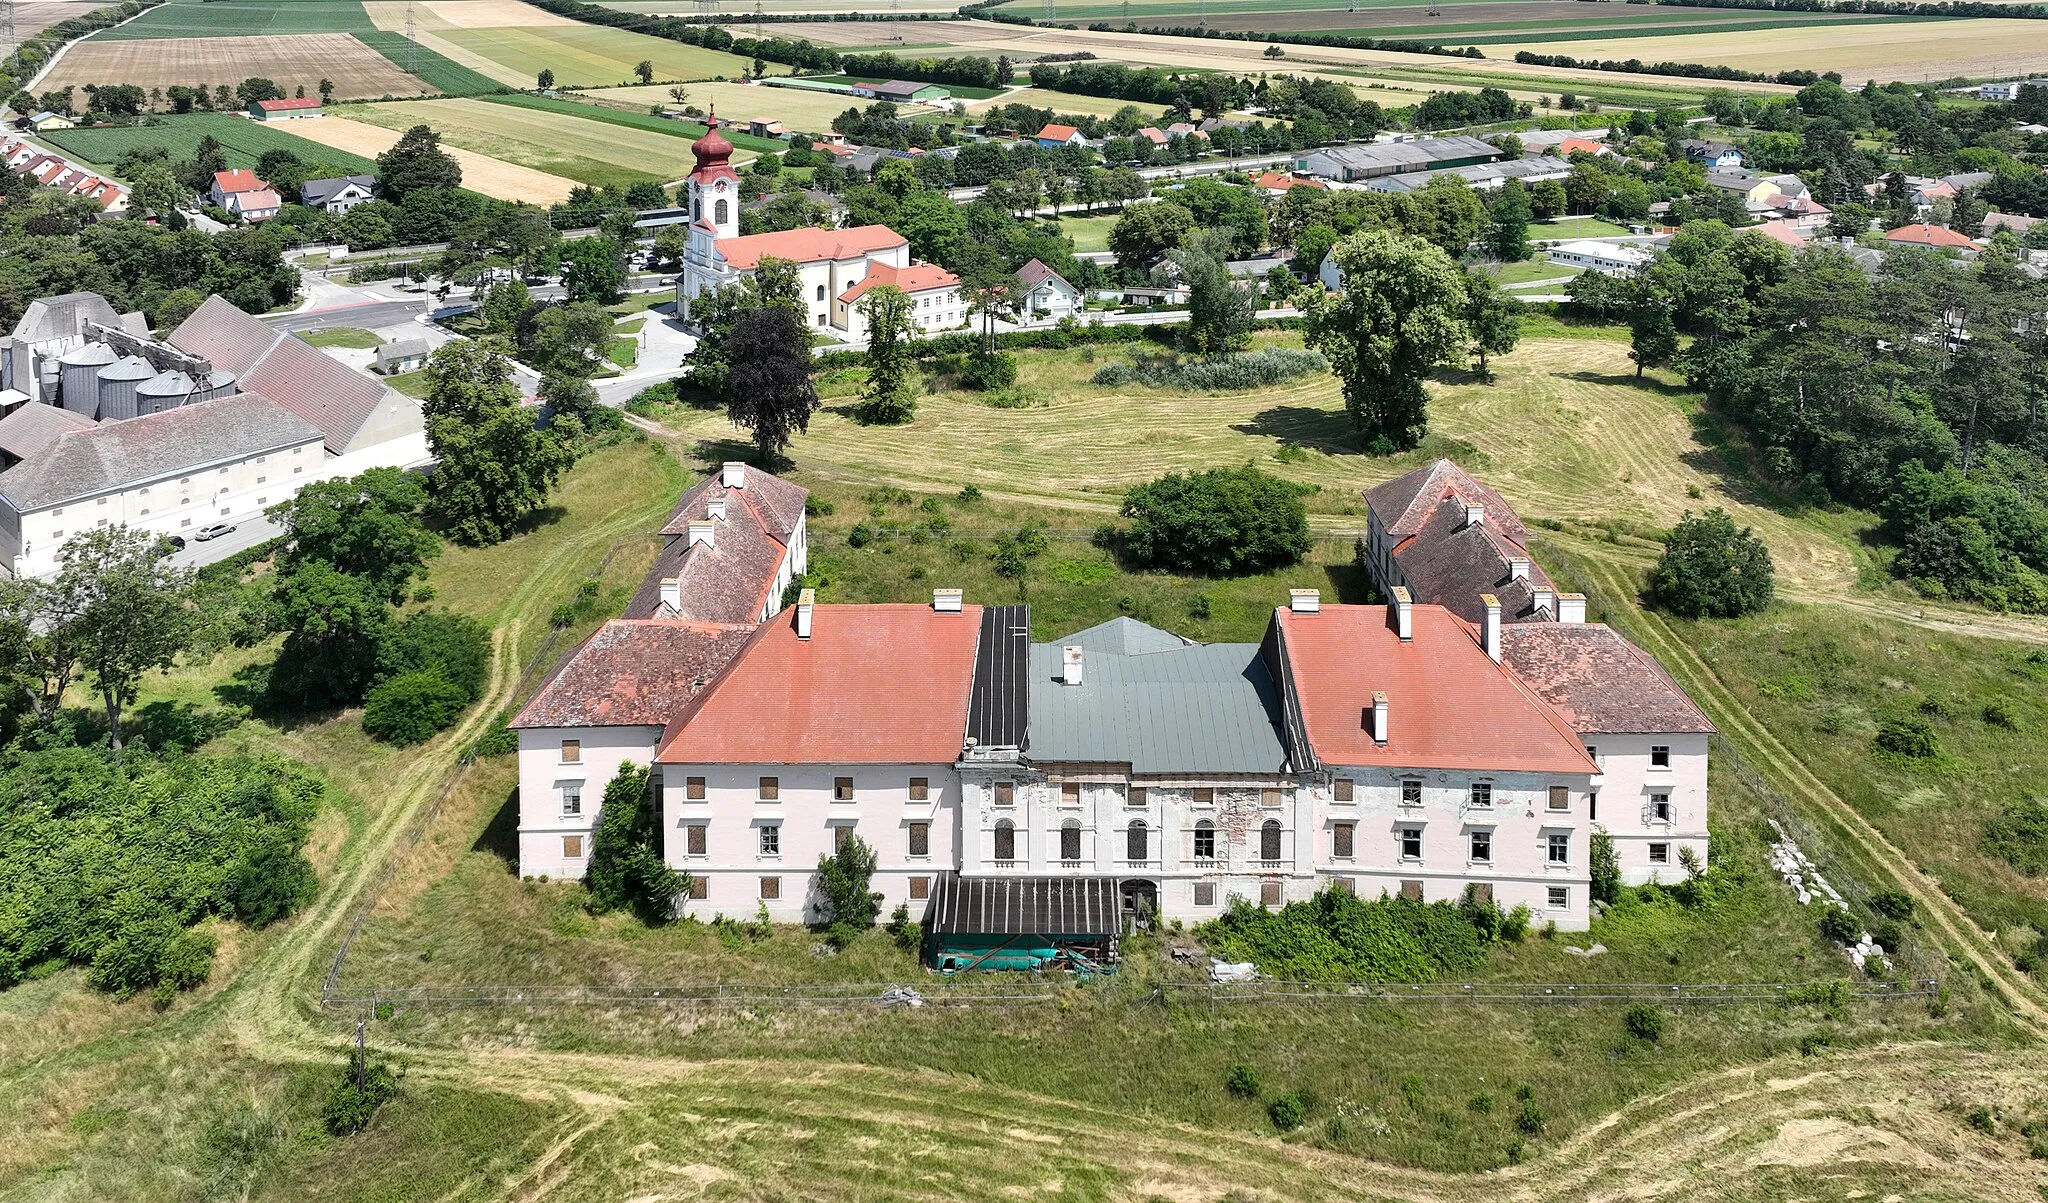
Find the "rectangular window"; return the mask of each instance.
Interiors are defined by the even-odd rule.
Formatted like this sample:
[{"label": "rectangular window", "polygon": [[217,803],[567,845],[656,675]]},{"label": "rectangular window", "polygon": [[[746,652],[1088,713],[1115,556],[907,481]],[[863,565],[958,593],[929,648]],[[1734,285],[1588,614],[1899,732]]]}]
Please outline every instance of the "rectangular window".
[{"label": "rectangular window", "polygon": [[1194,905],[1201,907],[1210,907],[1215,905],[1215,882],[1196,882],[1193,887]]},{"label": "rectangular window", "polygon": [[1418,902],[1423,900],[1423,882],[1412,880],[1403,880],[1400,885],[1400,896],[1405,899]]},{"label": "rectangular window", "polygon": [[703,824],[691,824],[686,827],[686,854],[693,856],[701,856],[706,855],[707,847],[707,827]]},{"label": "rectangular window", "polygon": [[580,763],[580,740],[562,740],[561,745],[561,763]]},{"label": "rectangular window", "polygon": [[1263,807],[1270,808],[1279,808],[1283,803],[1283,790],[1276,788],[1266,788],[1261,791],[1261,802]]},{"label": "rectangular window", "polygon": [[686,799],[694,801],[706,799],[706,778],[699,776],[686,777]]},{"label": "rectangular window", "polygon": [[1474,901],[1484,904],[1493,902],[1494,889],[1492,883],[1473,883],[1467,887],[1468,894]]},{"label": "rectangular window", "polygon": [[1015,797],[1015,783],[1005,781],[994,783],[994,804],[999,807],[1009,807],[1014,805]]},{"label": "rectangular window", "polygon": [[1570,904],[1570,888],[1553,886],[1547,888],[1547,908],[1552,909],[1568,909]]},{"label": "rectangular window", "polygon": [[1491,862],[1491,830],[1478,830],[1470,833],[1470,859],[1475,862]]},{"label": "rectangular window", "polygon": [[779,900],[780,894],[780,877],[764,876],[759,879],[759,897],[763,900]]},{"label": "rectangular window", "polygon": [[565,816],[579,816],[581,812],[581,783],[566,783],[561,788],[561,813]]},{"label": "rectangular window", "polygon": [[1356,896],[1356,883],[1355,879],[1348,877],[1331,878],[1331,887],[1335,892]]},{"label": "rectangular window", "polygon": [[1597,810],[1598,794],[1598,790],[1590,790],[1588,795],[1589,805],[1589,821],[1597,821],[1598,815]]},{"label": "rectangular window", "polygon": [[834,800],[843,802],[854,800],[854,785],[852,777],[834,777]]},{"label": "rectangular window", "polygon": [[850,843],[854,834],[854,828],[849,825],[836,825],[832,827],[834,849],[835,853],[843,851]]},{"label": "rectangular window", "polygon": [[1400,804],[1406,806],[1420,806],[1422,802],[1422,782],[1418,780],[1403,780],[1400,785]]},{"label": "rectangular window", "polygon": [[1591,745],[1586,745],[1584,749],[1588,758],[1598,763],[1599,759],[1599,755],[1597,746]]},{"label": "rectangular window", "polygon": [[1652,767],[1665,768],[1670,767],[1670,746],[1658,745],[1652,745],[1650,752],[1650,763]]},{"label": "rectangular window", "polygon": [[909,899],[914,900],[925,900],[929,898],[931,878],[924,876],[917,876],[909,878]]},{"label": "rectangular window", "polygon": [[1216,831],[1214,826],[1205,821],[1195,828],[1193,840],[1194,857],[1198,860],[1214,860],[1216,856]]},{"label": "rectangular window", "polygon": [[1651,794],[1651,817],[1654,822],[1667,823],[1671,821],[1671,807],[1669,795],[1664,793]]},{"label": "rectangular window", "polygon": [[1349,859],[1353,857],[1355,824],[1350,823],[1338,823],[1333,826],[1333,855],[1340,859]]},{"label": "rectangular window", "polygon": [[1079,806],[1081,799],[1080,786],[1079,782],[1063,782],[1060,787],[1060,804],[1064,806]]},{"label": "rectangular window", "polygon": [[1147,787],[1139,786],[1132,786],[1127,789],[1126,800],[1126,806],[1133,808],[1142,808],[1148,805],[1149,799],[1149,793]]},{"label": "rectangular window", "polygon": [[1469,805],[1474,808],[1492,808],[1492,784],[1485,782],[1476,782],[1471,784],[1469,792]]},{"label": "rectangular window", "polygon": [[1333,797],[1336,802],[1345,803],[1353,802],[1355,795],[1355,783],[1353,779],[1345,778],[1335,779]]},{"label": "rectangular window", "polygon": [[1569,865],[1570,836],[1566,833],[1550,833],[1547,838],[1547,862],[1552,865]]},{"label": "rectangular window", "polygon": [[779,801],[779,777],[764,776],[759,779],[758,796],[761,801]]},{"label": "rectangular window", "polygon": [[1400,857],[1404,860],[1418,860],[1422,859],[1423,839],[1422,829],[1418,827],[1405,827],[1399,829],[1398,833]]},{"label": "rectangular window", "polygon": [[583,835],[571,835],[562,837],[563,855],[565,859],[579,859],[583,857]]},{"label": "rectangular window", "polygon": [[1078,823],[1070,821],[1060,829],[1060,858],[1066,862],[1078,862],[1081,857],[1081,829]]},{"label": "rectangular window", "polygon": [[1199,787],[1194,789],[1193,794],[1194,806],[1214,806],[1214,788],[1206,787]]},{"label": "rectangular window", "polygon": [[706,900],[708,896],[708,878],[702,875],[691,875],[688,895],[693,900]]},{"label": "rectangular window", "polygon": [[1653,842],[1648,845],[1649,851],[1649,861],[1653,864],[1669,864],[1669,843]]},{"label": "rectangular window", "polygon": [[780,855],[779,826],[771,824],[759,827],[759,854],[763,856],[776,856]]},{"label": "rectangular window", "polygon": [[908,796],[911,801],[925,801],[929,799],[929,779],[924,777],[913,777],[909,779]]},{"label": "rectangular window", "polygon": [[1548,791],[1548,800],[1547,809],[1551,812],[1569,812],[1569,791],[1567,786],[1551,786]]},{"label": "rectangular window", "polygon": [[917,822],[909,824],[908,833],[908,855],[915,857],[924,857],[929,855],[929,842],[930,823]]},{"label": "rectangular window", "polygon": [[1266,880],[1261,882],[1261,906],[1273,907],[1282,905],[1283,899],[1283,890],[1282,883],[1276,880]]}]

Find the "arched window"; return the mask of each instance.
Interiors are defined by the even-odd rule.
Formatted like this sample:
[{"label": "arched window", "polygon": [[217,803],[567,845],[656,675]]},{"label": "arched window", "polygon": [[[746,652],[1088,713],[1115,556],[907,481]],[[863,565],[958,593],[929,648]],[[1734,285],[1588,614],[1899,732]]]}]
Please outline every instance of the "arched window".
[{"label": "arched window", "polygon": [[995,858],[998,862],[1015,860],[1015,825],[1008,819],[998,821],[995,830]]},{"label": "arched window", "polygon": [[693,221],[701,221],[703,216],[701,197],[693,196],[691,205]]},{"label": "arched window", "polygon": [[1204,819],[1197,822],[1194,832],[1194,857],[1198,860],[1213,860],[1216,856],[1216,830],[1213,821]]},{"label": "arched window", "polygon": [[1148,831],[1147,824],[1142,820],[1133,820],[1127,830],[1127,861],[1140,862],[1147,859],[1147,839]]},{"label": "arched window", "polygon": [[821,302],[825,300],[825,286],[821,284],[816,287],[816,300]]},{"label": "arched window", "polygon": [[1281,857],[1281,837],[1282,827],[1278,820],[1267,820],[1261,827],[1261,859],[1268,861],[1278,861]]},{"label": "arched window", "polygon": [[1081,857],[1081,829],[1078,821],[1069,820],[1062,825],[1060,836],[1060,858],[1066,861],[1078,861]]},{"label": "arched window", "polygon": [[720,198],[715,201],[715,224],[722,226],[728,222],[729,203],[726,199]]}]

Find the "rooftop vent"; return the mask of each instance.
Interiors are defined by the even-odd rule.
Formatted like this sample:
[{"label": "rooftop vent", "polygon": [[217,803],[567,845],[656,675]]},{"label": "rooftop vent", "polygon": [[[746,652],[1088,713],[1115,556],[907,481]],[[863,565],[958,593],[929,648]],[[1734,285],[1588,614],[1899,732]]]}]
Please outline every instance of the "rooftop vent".
[{"label": "rooftop vent", "polygon": [[664,578],[659,583],[659,591],[660,606],[673,613],[680,613],[680,587],[681,583],[679,578]]},{"label": "rooftop vent", "polygon": [[1077,645],[1067,645],[1062,648],[1062,684],[1070,686],[1078,686],[1083,683],[1084,649]]},{"label": "rooftop vent", "polygon": [[710,520],[717,521],[722,520],[726,517],[727,509],[726,499],[720,498],[707,503],[707,516]]},{"label": "rooftop vent", "polygon": [[797,639],[808,640],[812,636],[813,613],[815,606],[815,588],[806,588],[800,591],[795,610],[795,628]]},{"label": "rooftop vent", "polygon": [[1389,705],[1387,695],[1383,692],[1375,691],[1372,695],[1372,704],[1369,714],[1369,721],[1372,737],[1376,743],[1384,745],[1388,741],[1389,729]]},{"label": "rooftop vent", "polygon": [[932,592],[932,607],[935,612],[944,613],[962,613],[964,602],[964,591],[958,588],[935,588]]},{"label": "rooftop vent", "polygon": [[1389,619],[1399,639],[1403,642],[1413,641],[1413,604],[1409,590],[1404,586],[1396,586],[1390,591],[1391,603],[1388,608]]},{"label": "rooftop vent", "polygon": [[724,487],[738,489],[744,489],[746,485],[746,463],[738,461],[730,461],[723,463],[721,471],[721,482]]},{"label": "rooftop vent", "polygon": [[1483,644],[1485,652],[1492,661],[1499,662],[1502,658],[1502,643],[1501,634],[1502,608],[1498,597],[1492,594],[1482,594],[1480,599],[1485,609],[1483,632]]},{"label": "rooftop vent", "polygon": [[1483,505],[1471,503],[1465,505],[1466,527],[1478,527],[1483,526],[1485,513]]},{"label": "rooftop vent", "polygon": [[1314,614],[1319,612],[1320,598],[1319,590],[1314,589],[1290,589],[1289,594],[1289,608],[1291,612],[1299,614]]},{"label": "rooftop vent", "polygon": [[1583,594],[1575,593],[1559,594],[1557,601],[1557,621],[1563,623],[1582,624],[1586,621],[1587,599]]},{"label": "rooftop vent", "polygon": [[1531,561],[1524,558],[1518,558],[1509,560],[1510,574],[1510,581],[1525,580],[1529,579],[1531,568]]},{"label": "rooftop vent", "polygon": [[1557,613],[1556,599],[1557,595],[1555,589],[1545,586],[1537,586],[1532,589],[1532,604],[1537,610],[1549,609],[1554,617]]},{"label": "rooftop vent", "polygon": [[701,544],[715,547],[715,526],[708,520],[704,522],[693,522],[688,524],[686,548]]}]

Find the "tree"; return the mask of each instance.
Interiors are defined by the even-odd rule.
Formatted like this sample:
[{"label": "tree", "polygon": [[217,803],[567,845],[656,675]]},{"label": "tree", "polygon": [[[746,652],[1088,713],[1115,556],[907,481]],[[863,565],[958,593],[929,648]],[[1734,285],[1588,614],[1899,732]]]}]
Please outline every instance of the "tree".
[{"label": "tree", "polygon": [[1640,381],[1646,368],[1668,365],[1678,353],[1678,334],[1672,319],[1670,308],[1662,299],[1653,296],[1639,302],[1631,308],[1629,319],[1631,339],[1630,359],[1636,363],[1636,378]]},{"label": "tree", "polygon": [[380,197],[401,204],[410,195],[421,192],[454,190],[463,181],[460,163],[439,147],[439,135],[430,127],[423,124],[410,127],[393,147],[377,157],[377,190]]},{"label": "tree", "polygon": [[1768,549],[1749,527],[1737,529],[1726,511],[1715,508],[1695,518],[1688,510],[1672,531],[1663,554],[1651,577],[1651,593],[1658,603],[1686,618],[1735,617],[1768,607],[1774,594],[1773,568]]},{"label": "tree", "polygon": [[604,235],[594,235],[571,242],[562,262],[562,278],[564,286],[573,300],[592,302],[601,305],[615,304],[620,300],[627,277],[623,248]]},{"label": "tree", "polygon": [[184,600],[192,573],[170,567],[166,560],[173,548],[162,536],[121,525],[90,529],[68,539],[60,555],[62,566],[49,590],[64,601],[49,613],[70,615],[63,641],[99,695],[107,719],[111,744],[118,757],[123,745],[121,714],[133,701],[143,673],[172,665],[178,654],[192,645],[195,621]]},{"label": "tree", "polygon": [[1622,884],[1622,876],[1612,836],[1604,831],[1596,830],[1591,837],[1589,864],[1589,896],[1592,901],[1610,905],[1617,901]]},{"label": "tree", "polygon": [[1467,298],[1465,320],[1472,333],[1472,351],[1480,379],[1491,380],[1487,356],[1506,354],[1516,346],[1520,338],[1523,313],[1523,303],[1501,292],[1490,275],[1482,271],[1468,270],[1466,274]]},{"label": "tree", "polygon": [[907,423],[915,412],[921,380],[911,343],[915,336],[912,301],[901,289],[890,284],[870,289],[860,302],[858,309],[866,321],[868,334],[867,374],[857,412],[860,422],[882,425]]},{"label": "tree", "polygon": [[1554,179],[1538,182],[1530,192],[1531,209],[1535,217],[1546,220],[1561,216],[1565,213],[1568,203],[1567,193],[1562,182]]},{"label": "tree", "polygon": [[400,746],[415,746],[455,723],[469,702],[462,689],[435,668],[391,675],[370,689],[365,698],[362,725],[365,732],[382,741]]},{"label": "tree", "polygon": [[1528,192],[1519,179],[1510,179],[1503,185],[1489,213],[1488,247],[1501,262],[1517,262],[1529,257],[1528,226],[1533,216]]},{"label": "tree", "polygon": [[813,382],[808,332],[796,310],[783,304],[763,304],[742,314],[725,340],[728,360],[726,386],[728,414],[735,425],[750,432],[763,465],[771,465],[796,432],[804,432],[819,403]]},{"label": "tree", "polygon": [[527,359],[550,373],[588,377],[599,367],[615,328],[611,315],[593,301],[576,301],[570,303],[547,306],[533,318]]},{"label": "tree", "polygon": [[539,430],[510,381],[509,365],[500,354],[479,343],[456,342],[441,347],[428,362],[424,410],[429,444],[438,462],[430,482],[430,510],[458,541],[474,545],[496,543],[511,534],[518,522],[545,503],[556,479],[573,459],[571,422]]},{"label": "tree", "polygon": [[1387,452],[1417,446],[1427,427],[1427,398],[1422,382],[1431,368],[1463,353],[1471,336],[1463,317],[1467,293],[1462,272],[1444,251],[1415,236],[1375,229],[1346,237],[1331,251],[1345,283],[1341,294],[1312,290],[1307,303],[1307,342],[1330,360],[1362,440]]},{"label": "tree", "polygon": [[602,418],[596,417],[600,402],[597,392],[586,379],[573,374],[552,373],[543,377],[538,390],[539,399],[553,414],[575,419],[587,430],[593,429]]},{"label": "tree", "polygon": [[1159,200],[1148,204],[1128,207],[1112,228],[1108,238],[1109,249],[1115,254],[1119,266],[1128,269],[1143,269],[1170,249],[1180,246],[1195,227],[1193,215],[1187,208],[1168,200]]},{"label": "tree", "polygon": [[1171,473],[1129,491],[1120,512],[1135,521],[1123,538],[1125,548],[1137,563],[1170,571],[1226,575],[1260,572],[1298,561],[1310,548],[1305,506],[1297,486],[1247,466],[1185,474]]},{"label": "tree", "polygon": [[656,925],[673,919],[677,897],[689,889],[690,879],[669,866],[658,851],[659,830],[653,814],[650,769],[626,761],[606,787],[597,818],[585,881],[591,912],[600,914],[629,909],[645,924]]},{"label": "tree", "polygon": [[176,213],[179,202],[190,194],[182,190],[168,167],[161,164],[153,164],[132,177],[131,208],[167,221]]},{"label": "tree", "polygon": [[361,697],[374,674],[378,640],[388,619],[389,604],[372,583],[340,572],[326,562],[315,560],[280,578],[273,592],[274,623],[287,633],[271,673],[269,687],[274,697],[304,708],[351,704]]},{"label": "tree", "polygon": [[879,917],[882,894],[869,888],[879,860],[872,848],[858,836],[848,836],[831,854],[821,854],[817,871],[819,892],[823,897],[822,920],[841,945],[859,932],[873,927]]},{"label": "tree", "polygon": [[1204,228],[1191,239],[1191,245],[1168,252],[1168,259],[1181,283],[1189,288],[1189,317],[1183,331],[1194,351],[1215,358],[1248,346],[1257,307],[1256,291],[1238,284],[1217,254],[1228,246],[1226,236]]},{"label": "tree", "polygon": [[634,73],[642,85],[652,84],[654,73],[653,65],[650,60],[642,59],[633,67]]},{"label": "tree", "polygon": [[323,104],[331,103],[335,90],[335,85],[331,79],[323,77],[318,82],[317,88]]},{"label": "tree", "polygon": [[543,68],[537,75],[537,85],[540,90],[552,89],[555,84],[555,73],[550,69]]}]

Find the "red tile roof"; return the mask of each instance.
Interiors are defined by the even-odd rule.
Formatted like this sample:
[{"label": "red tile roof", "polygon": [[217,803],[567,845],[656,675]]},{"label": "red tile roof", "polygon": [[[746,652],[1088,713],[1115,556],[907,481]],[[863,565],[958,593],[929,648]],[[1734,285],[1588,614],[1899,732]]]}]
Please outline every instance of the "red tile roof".
[{"label": "red tile roof", "polygon": [[1808,245],[1808,239],[1782,219],[1775,219],[1750,228],[1752,232],[1779,242],[1792,249],[1801,249]]},{"label": "red tile roof", "polygon": [[[751,624],[758,621],[772,600],[770,594],[789,551],[796,524],[802,519],[806,490],[750,467],[745,489],[726,488],[714,474],[684,494],[661,533],[666,543],[624,613],[631,618],[677,617],[703,621]],[[691,524],[707,522],[710,503],[725,501],[725,518],[712,522],[714,534],[711,543],[691,545],[686,535]],[[670,579],[679,581],[678,608],[665,608],[661,596],[661,581]]]},{"label": "red tile roof", "polygon": [[1266,172],[1253,181],[1255,188],[1284,192],[1299,187],[1325,189],[1326,185],[1320,180],[1304,178],[1281,172]]},{"label": "red tile roof", "polygon": [[1528,531],[1516,514],[1499,494],[1474,478],[1448,459],[1441,459],[1367,490],[1364,496],[1383,527],[1397,539],[1416,533],[1441,501],[1451,497],[1485,506],[1487,524],[1520,542],[1526,540]]},{"label": "red tile roof", "polygon": [[1048,123],[1036,135],[1037,139],[1065,142],[1071,139],[1078,132],[1076,126],[1053,123]]},{"label": "red tile roof", "polygon": [[1503,660],[1581,734],[1622,733],[1714,732],[1714,725],[1654,659],[1603,623],[1538,622],[1509,625],[1502,630]]},{"label": "red tile roof", "polygon": [[956,761],[963,749],[981,606],[968,605],[959,613],[940,613],[920,604],[816,605],[811,639],[796,639],[793,608],[765,624],[725,672],[670,729],[657,761],[687,764],[936,764]]},{"label": "red tile roof", "polygon": [[[1317,615],[1275,611],[1289,676],[1290,702],[1298,708],[1311,751],[1324,764],[1397,768],[1588,774],[1597,771],[1569,723],[1513,674],[1486,656],[1469,626],[1439,606],[1414,605],[1411,641],[1403,643],[1389,626],[1386,606],[1325,605]],[[1369,729],[1375,691],[1388,698],[1388,742],[1376,745]]]},{"label": "red tile roof", "polygon": [[[1552,617],[1555,610],[1538,610],[1533,589],[1553,584],[1523,544],[1487,522],[1475,527],[1467,521],[1464,501],[1452,497],[1437,504],[1416,533],[1393,547],[1394,558],[1415,602],[1443,606],[1467,621],[1477,624],[1485,614],[1480,595],[1492,592],[1502,603],[1504,617],[1510,622]],[[1511,560],[1529,560],[1528,578],[1513,579]]]},{"label": "red tile roof", "polygon": [[564,659],[509,725],[514,728],[596,726],[665,726],[714,680],[753,634],[753,625],[619,619],[609,621]]},{"label": "red tile roof", "polygon": [[257,108],[266,112],[288,111],[320,108],[322,102],[317,98],[293,98],[257,101]]},{"label": "red tile roof", "polygon": [[845,303],[855,301],[871,289],[885,285],[893,285],[908,295],[924,291],[955,286],[960,283],[959,278],[943,268],[932,264],[917,263],[901,269],[878,263],[869,270],[866,276],[842,293],[839,299]]},{"label": "red tile roof", "polygon": [[1596,141],[1577,138],[1567,138],[1558,144],[1554,153],[1560,157],[1567,157],[1574,153],[1599,154],[1609,148]]},{"label": "red tile roof", "polygon": [[248,169],[235,169],[233,170],[214,173],[214,185],[223,194],[252,191],[266,188],[270,186]]},{"label": "red tile roof", "polygon": [[734,270],[752,270],[763,256],[770,256],[801,264],[816,261],[853,259],[907,244],[908,240],[885,225],[869,225],[850,229],[830,230],[808,227],[787,231],[718,239],[714,247]]},{"label": "red tile roof", "polygon": [[1901,227],[1888,232],[1885,237],[1888,242],[1913,244],[1939,248],[1975,249],[1975,243],[1962,233],[1943,227],[1924,223],[1918,223]]}]

